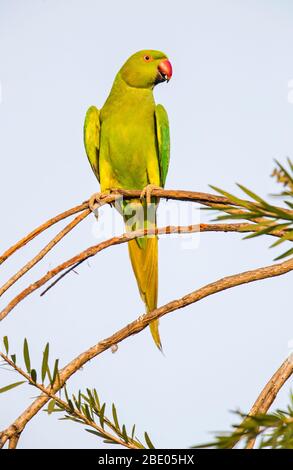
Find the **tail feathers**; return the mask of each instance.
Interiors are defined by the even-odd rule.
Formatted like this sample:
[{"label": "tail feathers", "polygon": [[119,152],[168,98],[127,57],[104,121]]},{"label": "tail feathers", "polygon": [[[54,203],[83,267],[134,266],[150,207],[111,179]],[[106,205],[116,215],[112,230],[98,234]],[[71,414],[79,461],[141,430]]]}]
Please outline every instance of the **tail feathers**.
[{"label": "tail feathers", "polygon": [[156,345],[161,352],[163,352],[160,336],[159,331],[159,320],[154,320],[154,321],[150,323],[150,330],[154,341]]},{"label": "tail feathers", "polygon": [[[144,237],[137,242],[135,239],[128,242],[129,254],[141,297],[145,304],[147,312],[154,310],[157,306],[158,288],[158,240],[156,236],[151,236],[147,237]],[[162,347],[159,332],[159,320],[155,320],[150,323],[150,328],[153,339],[157,347],[162,351]]]}]

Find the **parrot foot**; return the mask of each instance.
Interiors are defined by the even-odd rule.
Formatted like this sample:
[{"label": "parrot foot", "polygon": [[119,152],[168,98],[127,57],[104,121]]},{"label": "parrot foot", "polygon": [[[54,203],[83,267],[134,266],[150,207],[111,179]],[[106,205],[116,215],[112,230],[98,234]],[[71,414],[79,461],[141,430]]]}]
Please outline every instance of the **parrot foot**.
[{"label": "parrot foot", "polygon": [[96,217],[97,219],[98,217],[98,210],[99,208],[102,204],[103,199],[109,195],[101,192],[99,193],[95,193],[90,197],[89,202],[89,209],[93,212]]},{"label": "parrot foot", "polygon": [[153,191],[154,190],[158,189],[160,190],[164,188],[151,184],[149,184],[143,189],[140,195],[140,199],[142,199],[146,198],[146,200],[147,204],[151,204],[151,195]]}]

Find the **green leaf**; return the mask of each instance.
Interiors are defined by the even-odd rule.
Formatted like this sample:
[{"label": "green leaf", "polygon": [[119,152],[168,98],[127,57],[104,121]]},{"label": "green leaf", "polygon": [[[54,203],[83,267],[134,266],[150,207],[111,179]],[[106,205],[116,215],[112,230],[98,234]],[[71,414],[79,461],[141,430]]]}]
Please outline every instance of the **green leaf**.
[{"label": "green leaf", "polygon": [[276,261],[284,258],[289,256],[293,254],[293,248],[290,249],[281,255],[275,258],[274,261]]},{"label": "green leaf", "polygon": [[37,380],[37,373],[35,369],[31,369],[31,377],[34,383],[35,382],[36,384]]},{"label": "green leaf", "polygon": [[[275,160],[280,169],[284,176],[286,176],[291,185],[293,184],[293,178],[287,171],[284,166],[283,166],[276,160]],[[292,169],[291,162],[289,158],[288,161],[288,162],[291,169]]]},{"label": "green leaf", "polygon": [[232,219],[249,220],[253,220],[253,219],[261,217],[261,214],[258,212],[245,212],[242,214],[229,214],[221,216],[216,216],[218,217],[214,220],[227,220]]},{"label": "green leaf", "polygon": [[113,402],[112,407],[112,411],[113,419],[115,424],[116,430],[117,428],[120,432],[120,428],[117,414],[116,408]]},{"label": "green leaf", "polygon": [[284,201],[292,210],[293,208],[293,203],[292,203],[289,201]]},{"label": "green leaf", "polygon": [[145,432],[145,435],[144,433],[146,443],[149,449],[153,449],[155,448],[150,439],[147,432]]},{"label": "green leaf", "polygon": [[55,408],[55,400],[52,399],[52,401],[51,399],[48,405],[47,410],[48,415],[52,414],[54,412]]},{"label": "green leaf", "polygon": [[53,374],[52,381],[52,386],[55,382],[58,375],[58,381],[59,379],[59,371],[58,369],[59,359],[56,359],[55,361]]},{"label": "green leaf", "polygon": [[100,414],[99,416],[101,427],[104,428],[104,416],[106,405],[106,403],[104,403],[101,408],[100,410]]},{"label": "green leaf", "polygon": [[76,398],[74,394],[72,394],[72,398],[74,402],[76,408],[80,411],[81,409],[80,395],[79,394],[79,399]]},{"label": "green leaf", "polygon": [[74,412],[74,406],[71,400],[69,398],[68,400],[68,405],[69,407],[71,412]]},{"label": "green leaf", "polygon": [[279,245],[285,241],[289,240],[293,240],[293,230],[289,229],[284,235],[271,245],[270,244],[270,248],[275,247]]},{"label": "green leaf", "polygon": [[31,370],[31,366],[30,359],[29,351],[27,339],[25,337],[23,348],[23,352],[25,364],[27,371],[30,375]]},{"label": "green leaf", "polygon": [[4,348],[5,346],[6,355],[8,355],[9,351],[9,345],[8,338],[9,337],[5,336],[3,338]]},{"label": "green leaf", "polygon": [[135,431],[136,425],[134,424],[132,428],[131,437],[133,440],[135,436]]},{"label": "green leaf", "polygon": [[262,229],[255,232],[244,237],[244,239],[248,239],[256,237],[264,234],[268,234],[273,231],[277,230],[281,230],[288,227],[289,223],[284,223],[282,224],[272,224],[268,226],[267,225]]},{"label": "green leaf", "polygon": [[41,369],[42,383],[44,383],[46,375],[48,368],[49,349],[49,343],[47,343],[43,354],[42,368]]},{"label": "green leaf", "polygon": [[101,406],[100,407],[100,402],[98,394],[96,390],[97,389],[93,389],[93,392],[94,396],[97,409],[100,410]]},{"label": "green leaf", "polygon": [[11,355],[11,360],[12,360],[15,365],[16,363],[16,355],[14,354]]},{"label": "green leaf", "polygon": [[86,404],[83,406],[83,410],[86,417],[89,421],[93,421],[93,419],[90,413],[89,407],[88,404]]},{"label": "green leaf", "polygon": [[96,431],[89,429],[86,428],[85,430],[90,433],[99,437],[100,437],[104,438],[105,436],[105,435],[97,431]]},{"label": "green leaf", "polygon": [[85,389],[87,390],[88,398],[88,402],[91,407],[93,408],[97,407],[95,405],[95,400],[90,389],[89,388]]},{"label": "green leaf", "polygon": [[238,183],[237,182],[237,186],[250,197],[260,203],[264,205],[266,205],[266,203],[263,199],[253,192],[244,186]]},{"label": "green leaf", "polygon": [[122,435],[125,442],[128,443],[129,441],[128,442],[128,437],[125,425],[123,423],[122,430]]},{"label": "green leaf", "polygon": [[19,381],[14,383],[13,383],[4,387],[0,388],[0,393],[3,393],[12,389],[26,382],[27,381]]}]

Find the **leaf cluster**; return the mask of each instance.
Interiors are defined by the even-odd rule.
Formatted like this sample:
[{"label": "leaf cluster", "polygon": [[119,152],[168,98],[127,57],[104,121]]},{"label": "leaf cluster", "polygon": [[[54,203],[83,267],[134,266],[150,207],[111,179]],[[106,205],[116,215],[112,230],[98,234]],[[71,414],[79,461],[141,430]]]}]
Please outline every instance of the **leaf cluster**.
[{"label": "leaf cluster", "polygon": [[[285,182],[290,189],[288,191],[282,192],[284,208],[270,203],[252,191],[241,184],[236,184],[251,200],[242,199],[215,186],[211,186],[211,188],[228,198],[231,203],[223,205],[219,204],[212,204],[208,209],[220,211],[226,213],[216,217],[216,220],[245,220],[251,222],[254,233],[248,235],[243,238],[247,239],[257,237],[266,234],[273,234],[281,231],[281,236],[269,247],[275,247],[287,241],[293,241],[293,200],[289,200],[293,197],[292,187],[293,188],[293,163],[288,158],[289,166],[288,172],[278,161],[278,181]],[[293,248],[290,248],[275,258],[277,260],[287,257],[293,254]]]},{"label": "leaf cluster", "polygon": [[248,445],[249,441],[256,438],[258,443],[258,448],[262,449],[266,448],[277,449],[293,449],[293,395],[291,392],[289,403],[286,410],[277,410],[276,412],[265,414],[258,414],[254,416],[249,416],[245,415],[239,411],[235,412],[242,420],[241,424],[233,425],[234,430],[231,432],[224,432],[215,435],[215,441],[209,443],[193,447],[200,448],[207,448],[209,447],[223,449],[232,448],[238,443],[244,447]]},{"label": "leaf cluster", "polygon": [[[3,341],[5,354],[0,353],[3,361],[26,379],[15,382],[0,388],[0,393],[6,392],[22,384],[27,383],[36,387],[51,398],[45,410],[49,415],[56,412],[63,412],[64,416],[60,420],[70,420],[87,426],[86,431],[102,439],[105,443],[121,445],[130,448],[153,449],[154,446],[147,432],[144,433],[145,444],[136,436],[136,427],[134,424],[129,432],[124,424],[120,424],[116,407],[113,402],[110,417],[106,414],[106,403],[101,402],[96,389],[92,389],[87,388],[85,393],[79,390],[77,394],[68,395],[66,384],[61,384],[59,369],[59,359],[54,360],[51,368],[49,364],[49,343],[47,343],[43,352],[41,367],[39,372],[31,366],[31,361],[28,342],[25,337],[23,347],[23,360],[26,371],[20,368],[16,361],[16,354],[9,354],[9,341],[7,336],[4,336]],[[54,387],[59,388],[59,396],[54,394]],[[36,380],[39,376],[41,379],[41,384]],[[48,383],[46,387],[44,384],[47,379]]]}]

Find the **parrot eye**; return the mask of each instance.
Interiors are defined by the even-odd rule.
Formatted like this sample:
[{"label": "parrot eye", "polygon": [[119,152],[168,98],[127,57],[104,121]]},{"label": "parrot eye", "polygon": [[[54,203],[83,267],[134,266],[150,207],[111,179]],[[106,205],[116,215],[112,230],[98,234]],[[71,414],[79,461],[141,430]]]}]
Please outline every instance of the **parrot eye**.
[{"label": "parrot eye", "polygon": [[152,61],[153,60],[152,56],[148,55],[145,55],[144,58],[145,61],[148,62]]}]

